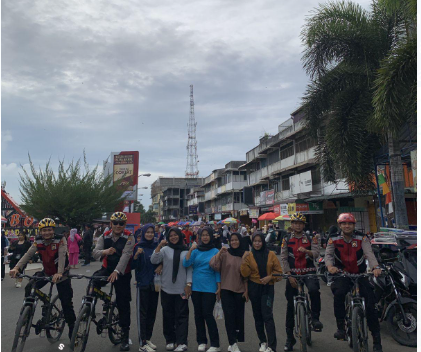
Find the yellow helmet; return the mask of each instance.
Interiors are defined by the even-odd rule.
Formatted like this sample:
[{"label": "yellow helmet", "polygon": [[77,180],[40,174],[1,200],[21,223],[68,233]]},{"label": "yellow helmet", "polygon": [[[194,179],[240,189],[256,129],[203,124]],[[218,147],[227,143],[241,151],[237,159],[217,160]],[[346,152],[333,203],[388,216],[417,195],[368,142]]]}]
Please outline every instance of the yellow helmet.
[{"label": "yellow helmet", "polygon": [[122,212],[116,212],[111,216],[110,221],[127,221],[127,216]]},{"label": "yellow helmet", "polygon": [[40,230],[44,228],[51,227],[55,228],[56,225],[54,220],[50,218],[45,218],[41,220],[38,225],[38,229]]},{"label": "yellow helmet", "polygon": [[296,221],[306,223],[306,218],[303,214],[299,213],[294,213],[296,214],[291,215],[291,222],[294,221]]}]

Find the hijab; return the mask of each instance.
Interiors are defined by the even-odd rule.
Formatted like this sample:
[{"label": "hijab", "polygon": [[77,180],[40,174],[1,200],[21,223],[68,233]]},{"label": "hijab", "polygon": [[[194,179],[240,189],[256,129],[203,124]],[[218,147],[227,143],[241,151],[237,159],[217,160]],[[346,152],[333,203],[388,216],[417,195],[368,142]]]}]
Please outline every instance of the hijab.
[{"label": "hijab", "polygon": [[71,242],[74,242],[76,233],[77,233],[77,229],[74,228],[70,230],[70,233],[69,238]]},{"label": "hijab", "polygon": [[233,256],[241,257],[244,255],[245,251],[243,248],[242,241],[243,243],[243,239],[241,235],[241,234],[235,232],[231,234],[230,242],[231,241],[233,236],[237,237],[239,241],[239,246],[238,248],[234,248],[230,247],[228,250],[229,254],[230,254]]},{"label": "hijab", "polygon": [[[200,228],[198,232],[199,240],[199,245],[197,249],[200,251],[208,251],[214,248],[215,248],[213,241],[213,236],[214,232],[212,228],[210,227],[205,227],[201,229]],[[203,243],[201,238],[202,234],[203,231],[207,231],[210,237],[210,239],[209,243],[205,244]]]},{"label": "hijab", "polygon": [[[168,243],[168,246],[174,250],[173,262],[172,281],[174,283],[175,283],[177,278],[180,262],[181,253],[188,250],[188,249],[184,244],[183,238],[184,236],[180,229],[179,230],[177,227],[173,227],[166,231],[166,239]],[[169,239],[170,232],[174,232],[178,235],[179,239],[177,243],[176,244],[172,244]]]},{"label": "hijab", "polygon": [[151,228],[154,230],[155,230],[155,227],[153,224],[146,224],[142,227],[140,235],[141,237],[138,247],[143,248],[147,248],[154,249],[157,247],[158,243],[156,240],[156,238],[155,231],[154,232],[154,236],[151,240],[147,240],[145,236],[148,229]]},{"label": "hijab", "polygon": [[269,252],[267,248],[266,247],[265,236],[260,232],[258,232],[253,235],[252,240],[253,242],[256,237],[260,237],[260,238],[262,242],[262,246],[260,250],[256,250],[252,245],[252,251],[253,255],[258,267],[260,278],[263,278],[267,276],[267,265]]}]

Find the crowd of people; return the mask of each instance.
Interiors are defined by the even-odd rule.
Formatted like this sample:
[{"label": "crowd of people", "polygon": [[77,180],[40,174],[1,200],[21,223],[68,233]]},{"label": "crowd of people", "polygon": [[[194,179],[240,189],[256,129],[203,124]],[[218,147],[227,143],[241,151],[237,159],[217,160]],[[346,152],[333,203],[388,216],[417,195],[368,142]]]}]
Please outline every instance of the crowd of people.
[{"label": "crowd of people", "polygon": [[[209,226],[203,223],[197,231],[193,231],[187,226],[183,228],[147,224],[134,234],[126,230],[127,216],[121,212],[115,212],[110,219],[110,227],[99,236],[92,254],[94,259],[102,261],[102,266],[92,276],[108,276],[108,281],[114,285],[122,337],[120,351],[128,351],[131,314],[131,277],[134,270],[136,289],[136,310],[139,352],[153,352],[158,347],[151,341],[160,295],[162,309],[163,333],[166,343],[166,350],[179,352],[188,350],[189,310],[188,299],[192,298],[198,352],[221,352],[220,337],[214,314],[215,306],[221,304],[225,321],[225,328],[229,343],[228,352],[240,352],[240,343],[245,341],[244,324],[245,304],[250,301],[259,343],[259,352],[276,352],[277,340],[273,311],[275,296],[274,284],[282,279],[280,275],[315,270],[315,261],[319,255],[321,243],[320,236],[310,236],[304,232],[306,220],[304,215],[297,213],[291,216],[291,229],[282,236],[280,259],[268,247],[273,236],[270,225],[266,232],[244,226],[228,228],[224,225]],[[43,269],[35,276],[51,276],[56,284],[71,339],[76,318],[73,307],[73,292],[68,274],[77,264],[77,243],[83,240],[83,246],[92,248],[93,232],[88,225],[82,239],[73,228],[66,236],[54,234],[55,221],[47,217],[39,223],[40,235],[29,249],[20,251],[22,257],[16,257],[10,272],[11,277],[18,277],[37,250],[42,257]],[[346,212],[338,217],[339,230],[328,239],[325,258],[328,271],[334,275],[339,269],[352,273],[362,273],[366,271],[364,258],[368,258],[370,267],[376,277],[380,271],[367,237],[355,230],[355,218]],[[334,311],[338,329],[333,336],[340,340],[345,340],[344,313],[345,295],[351,288],[350,282],[342,278],[331,286],[334,297]],[[283,351],[292,351],[296,341],[294,337],[294,313],[293,298],[297,293],[297,281],[289,276],[286,286],[287,311],[285,323],[287,338]],[[368,285],[363,284],[361,293],[366,300],[368,324],[373,336],[373,352],[382,352],[379,323],[375,316],[374,294]],[[311,317],[314,330],[321,331],[324,325],[319,321],[321,308],[320,289],[318,280],[305,279],[311,301]],[[43,287],[47,281],[30,281],[24,290],[27,297],[33,284]],[[89,265],[91,251],[85,248],[85,265]],[[24,247],[26,239],[22,237],[16,245]],[[100,287],[108,283],[103,281],[96,281],[95,286]]]}]

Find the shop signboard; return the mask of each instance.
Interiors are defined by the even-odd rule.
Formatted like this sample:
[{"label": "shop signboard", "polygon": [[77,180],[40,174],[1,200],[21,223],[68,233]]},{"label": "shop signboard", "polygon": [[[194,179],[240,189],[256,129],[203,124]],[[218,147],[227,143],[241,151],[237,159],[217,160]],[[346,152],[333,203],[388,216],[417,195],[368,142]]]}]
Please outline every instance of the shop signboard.
[{"label": "shop signboard", "polygon": [[256,218],[256,220],[259,216],[259,208],[253,208],[249,209],[249,217],[252,218]]},{"label": "shop signboard", "polygon": [[247,216],[248,214],[248,209],[244,209],[240,210],[240,216]]},{"label": "shop signboard", "polygon": [[260,205],[262,205],[266,204],[266,191],[264,191],[260,193]]},{"label": "shop signboard", "polygon": [[112,153],[113,171],[113,183],[123,192],[123,196],[126,200],[130,200],[134,201],[137,200],[138,171],[139,151],[124,151],[119,153]]},{"label": "shop signboard", "polygon": [[270,190],[266,191],[266,203],[264,204],[269,205],[270,205],[274,203],[274,197],[275,193],[274,190]]},{"label": "shop signboard", "polygon": [[323,208],[323,203],[321,202],[319,203],[297,203],[296,206],[296,211],[306,215],[309,214],[322,214],[324,213]]},{"label": "shop signboard", "polygon": [[295,213],[296,213],[296,203],[288,203],[288,214],[291,215]]},{"label": "shop signboard", "polygon": [[290,194],[292,195],[296,195],[302,193],[311,192],[312,190],[312,185],[311,170],[306,172],[294,175],[289,177],[290,181]]},{"label": "shop signboard", "polygon": [[273,207],[273,211],[275,214],[279,214],[280,216],[281,212],[280,207],[281,207],[280,205],[276,205]]},{"label": "shop signboard", "polygon": [[286,215],[288,215],[288,204],[284,203],[286,204],[280,204],[280,214],[281,216]]},{"label": "shop signboard", "polygon": [[214,219],[217,220],[221,220],[222,216],[220,213],[216,213],[215,215],[214,213]]},{"label": "shop signboard", "polygon": [[189,208],[189,215],[196,215],[198,211],[198,206],[196,205],[190,205]]}]

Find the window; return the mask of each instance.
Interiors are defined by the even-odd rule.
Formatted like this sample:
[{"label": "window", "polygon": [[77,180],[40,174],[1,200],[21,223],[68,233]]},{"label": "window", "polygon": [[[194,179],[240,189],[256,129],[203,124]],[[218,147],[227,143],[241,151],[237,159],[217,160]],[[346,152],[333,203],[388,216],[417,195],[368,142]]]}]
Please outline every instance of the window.
[{"label": "window", "polygon": [[296,151],[297,153],[302,152],[316,145],[315,140],[309,137],[305,137],[304,139],[298,140],[296,142]]},{"label": "window", "polygon": [[321,183],[321,179],[320,170],[318,169],[312,169],[311,172],[312,181],[312,185],[320,184]]},{"label": "window", "polygon": [[277,149],[277,150],[268,154],[268,164],[270,165],[277,162],[278,160],[279,162],[279,149]]},{"label": "window", "polygon": [[280,155],[280,159],[282,160],[287,158],[295,154],[294,153],[293,143],[291,143],[281,149]]},{"label": "window", "polygon": [[287,178],[283,178],[282,181],[282,191],[285,191],[290,189],[290,186],[289,177],[285,177]]}]

